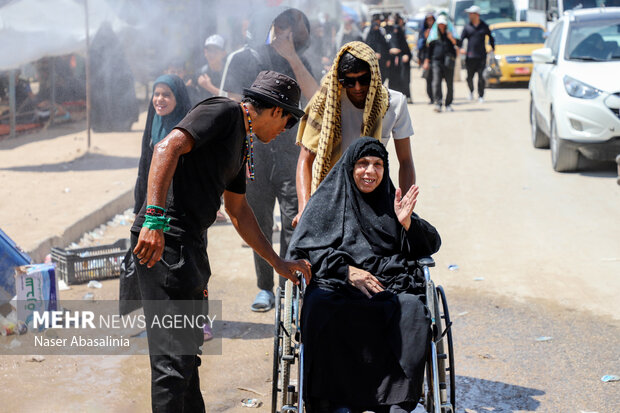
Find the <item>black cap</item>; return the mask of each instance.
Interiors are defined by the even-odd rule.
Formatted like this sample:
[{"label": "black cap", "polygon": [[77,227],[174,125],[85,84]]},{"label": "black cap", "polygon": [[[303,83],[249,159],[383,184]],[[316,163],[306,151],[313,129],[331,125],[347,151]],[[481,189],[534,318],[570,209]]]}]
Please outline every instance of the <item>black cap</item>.
[{"label": "black cap", "polygon": [[273,71],[261,71],[258,75],[250,88],[243,89],[244,96],[251,97],[266,103],[269,103],[282,108],[293,115],[297,121],[304,115],[304,111],[299,108],[299,103],[302,91],[295,80],[283,74]]}]

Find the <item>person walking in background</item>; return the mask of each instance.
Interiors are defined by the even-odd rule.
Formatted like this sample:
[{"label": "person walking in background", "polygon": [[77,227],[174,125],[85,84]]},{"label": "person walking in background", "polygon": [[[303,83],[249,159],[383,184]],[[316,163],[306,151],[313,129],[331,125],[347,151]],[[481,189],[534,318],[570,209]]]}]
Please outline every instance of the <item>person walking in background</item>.
[{"label": "person walking in background", "polygon": [[470,22],[464,27],[459,42],[460,47],[467,38],[467,50],[463,49],[460,51],[467,56],[465,62],[467,73],[467,82],[470,92],[468,97],[470,101],[474,98],[474,87],[473,78],[477,73],[477,79],[479,102],[484,102],[484,94],[485,82],[483,74],[486,64],[486,38],[488,35],[490,47],[495,51],[495,44],[494,39],[487,24],[480,18],[480,7],[474,5],[465,10],[469,15]]},{"label": "person walking in background", "polygon": [[428,40],[428,56],[424,62],[424,70],[431,69],[432,73],[433,98],[436,112],[441,112],[442,108],[442,80],[445,79],[447,88],[445,100],[445,107],[447,111],[452,111],[454,70],[455,66],[456,52],[456,47],[457,42],[451,32],[447,29],[448,21],[445,16],[440,15],[437,20],[436,24],[438,29],[435,36],[432,30]]},{"label": "person walking in background", "polygon": [[220,86],[227,55],[225,48],[225,41],[223,37],[215,33],[207,38],[204,45],[204,55],[207,62],[203,65],[198,74],[197,83],[203,91],[203,99],[220,95]]},{"label": "person walking in background", "polygon": [[[423,66],[424,62],[428,57],[428,47],[427,40],[430,34],[432,28],[435,22],[435,18],[432,13],[428,13],[425,18],[422,28],[420,30],[417,44],[418,50],[418,59],[419,65]],[[430,105],[434,103],[432,84],[432,70],[428,68],[423,70],[422,76],[426,82],[426,90]]]},{"label": "person walking in background", "polygon": [[404,21],[400,15],[396,14],[394,18],[394,23],[391,27],[389,44],[392,63],[392,75],[390,78],[390,88],[399,91],[405,95],[408,103],[412,103],[411,100],[409,82],[410,84],[410,65],[411,53],[406,39]]},{"label": "person walking in background", "polygon": [[365,30],[364,41],[367,44],[375,51],[379,64],[381,75],[384,82],[388,77],[388,71],[391,64],[389,52],[389,45],[386,39],[386,31],[381,25],[382,14],[374,14],[371,25]]},{"label": "person walking in background", "polygon": [[[262,43],[256,49],[248,48],[234,54],[227,64],[229,66],[223,89],[232,97],[242,94],[244,89],[250,87],[257,70],[273,70],[284,74],[296,80],[306,100],[310,99],[319,86],[311,73],[311,65],[303,55],[310,41],[310,25],[306,15],[297,9],[291,8],[282,12],[269,22],[269,28],[273,28],[270,44],[264,44],[264,39],[254,39]],[[297,129],[296,125],[282,133],[276,141],[268,145],[256,141],[254,145],[254,154],[256,161],[256,176],[254,181],[247,182],[247,199],[266,238],[271,244],[274,224],[274,208],[277,199],[281,218],[280,247],[281,256],[285,255],[293,231],[292,222],[297,213],[297,197],[295,185],[296,162],[299,155],[299,149],[295,144]],[[259,291],[251,305],[251,310],[257,312],[269,311],[275,304],[274,286],[274,270],[260,255],[255,253],[254,261]],[[285,279],[279,277],[282,287]]]},{"label": "person walking in background", "polygon": [[355,23],[353,18],[348,15],[344,17],[344,20],[339,29],[336,35],[335,42],[336,47],[339,49],[345,44],[354,41],[362,41],[362,34]]}]

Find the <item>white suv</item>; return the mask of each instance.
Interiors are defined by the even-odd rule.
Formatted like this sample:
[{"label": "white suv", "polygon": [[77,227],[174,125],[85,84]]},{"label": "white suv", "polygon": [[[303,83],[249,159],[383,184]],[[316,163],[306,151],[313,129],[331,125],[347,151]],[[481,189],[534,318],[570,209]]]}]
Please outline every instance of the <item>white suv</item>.
[{"label": "white suv", "polygon": [[620,151],[620,8],[579,9],[566,13],[558,22],[546,40],[545,47],[534,51],[532,55],[534,66],[529,85],[531,98],[530,111],[530,120],[532,127],[532,142],[535,148],[551,147],[552,167],[557,171],[577,171],[580,156],[597,160],[612,161]]}]

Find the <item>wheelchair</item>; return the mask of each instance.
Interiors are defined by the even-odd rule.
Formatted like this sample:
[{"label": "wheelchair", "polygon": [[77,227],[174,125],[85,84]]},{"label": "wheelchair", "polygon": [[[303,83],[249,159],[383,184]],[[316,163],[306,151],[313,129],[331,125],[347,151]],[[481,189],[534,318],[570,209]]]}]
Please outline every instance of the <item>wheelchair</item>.
[{"label": "wheelchair", "polygon": [[[286,282],[284,290],[278,288],[276,293],[271,410],[272,413],[304,413],[303,393],[304,389],[303,374],[303,345],[301,341],[300,314],[306,282],[301,278],[300,286],[296,286],[290,281]],[[429,268],[434,267],[435,263],[431,257],[417,260],[425,276],[425,303],[429,310],[431,332],[420,403],[428,413],[452,413],[456,412],[455,401],[456,397],[453,342],[450,317],[444,288],[435,285],[430,276]]]}]

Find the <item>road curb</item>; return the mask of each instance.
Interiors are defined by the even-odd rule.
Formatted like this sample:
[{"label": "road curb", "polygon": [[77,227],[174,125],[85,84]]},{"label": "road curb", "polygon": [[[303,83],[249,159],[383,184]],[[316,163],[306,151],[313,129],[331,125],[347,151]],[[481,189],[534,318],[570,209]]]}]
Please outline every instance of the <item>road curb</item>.
[{"label": "road curb", "polygon": [[85,232],[89,231],[96,227],[105,223],[111,219],[116,215],[133,206],[134,202],[133,188],[123,193],[100,208],[83,217],[65,229],[61,236],[56,235],[43,240],[34,248],[27,252],[35,263],[43,262],[46,255],[49,254],[52,247],[64,247],[68,244],[79,240]]}]

